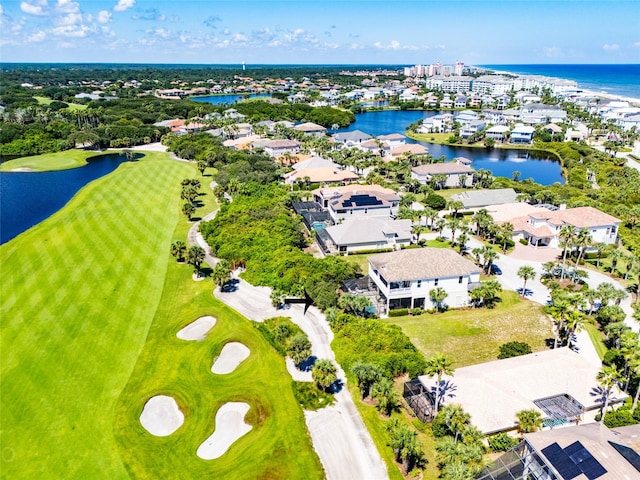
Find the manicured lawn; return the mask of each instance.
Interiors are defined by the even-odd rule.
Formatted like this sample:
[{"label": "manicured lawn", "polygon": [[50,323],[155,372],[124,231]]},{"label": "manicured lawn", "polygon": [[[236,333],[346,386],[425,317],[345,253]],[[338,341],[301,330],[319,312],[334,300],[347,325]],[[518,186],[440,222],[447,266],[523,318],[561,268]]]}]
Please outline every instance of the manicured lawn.
[{"label": "manicured lawn", "polygon": [[475,364],[497,359],[499,345],[511,341],[520,341],[529,343],[534,351],[545,349],[545,340],[553,337],[551,330],[551,322],[542,311],[542,307],[531,302],[521,300],[515,292],[502,292],[502,301],[493,309],[450,310],[444,313],[390,318],[384,321],[397,324],[423,354],[428,357],[437,352],[442,352],[458,367]]},{"label": "manicured lawn", "polygon": [[75,149],[65,151],[39,155],[19,158],[5,162],[0,165],[0,170],[5,171],[10,171],[19,168],[27,168],[36,171],[62,170],[79,167],[86,164],[88,158],[103,155],[110,153],[117,153],[113,151],[103,152],[90,151]]},{"label": "manicured lawn", "polygon": [[[146,478],[204,478],[233,464],[234,472],[246,462],[266,477],[279,478],[282,463],[294,473],[304,467],[313,479],[321,476],[319,464],[307,438],[300,410],[292,399],[291,381],[279,356],[271,357],[264,341],[251,325],[215,302],[211,296],[211,282],[191,282],[189,267],[175,265],[168,252],[178,224],[183,241],[187,226],[181,214],[180,180],[198,175],[193,167],[181,162],[169,161],[166,154],[154,153],[139,162],[122,164],[115,172],[86,186],[63,210],[1,247],[2,293],[0,300],[0,417],[3,460],[2,478],[129,478],[129,473]],[[194,448],[212,432],[216,409],[225,401],[244,398],[252,407],[246,419],[255,429],[238,441],[217,465],[197,459]],[[145,433],[137,419],[146,399],[162,391],[175,396],[185,414],[185,424],[172,437],[160,439]],[[222,344],[231,338],[239,339],[262,359],[250,358],[233,374],[215,384],[202,382]],[[216,336],[198,344],[176,341],[175,328],[196,319],[204,311],[217,316]],[[242,389],[235,387],[237,379],[243,380]],[[231,478],[230,470],[217,478]],[[264,449],[269,448],[269,458],[265,460]]]},{"label": "manicured lawn", "polygon": [[597,353],[601,360],[603,359],[608,349],[605,345],[602,332],[599,331],[596,325],[589,323],[585,323],[584,326],[595,348]]},{"label": "manicured lawn", "polygon": [[[72,103],[64,102],[68,104],[68,109],[71,111],[83,110],[87,108],[87,105],[80,104],[76,103]],[[39,104],[48,105],[53,102],[53,100],[49,98],[40,96],[33,97],[37,100]]]}]

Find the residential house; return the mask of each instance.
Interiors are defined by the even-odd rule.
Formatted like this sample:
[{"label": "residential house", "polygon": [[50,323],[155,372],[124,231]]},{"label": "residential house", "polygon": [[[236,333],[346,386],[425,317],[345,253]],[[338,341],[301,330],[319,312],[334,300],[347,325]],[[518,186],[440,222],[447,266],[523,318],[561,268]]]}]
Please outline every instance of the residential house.
[{"label": "residential house", "polygon": [[445,96],[440,102],[440,109],[452,109],[454,104],[454,101],[449,98],[450,97]]},{"label": "residential house", "polygon": [[300,124],[293,127],[294,130],[299,131],[303,133],[308,136],[312,136],[319,137],[326,135],[326,128],[320,125],[314,123],[308,122],[306,123]]},{"label": "residential house", "polygon": [[451,307],[462,307],[468,304],[469,300],[468,292],[470,287],[479,282],[480,276],[480,268],[454,251],[449,249],[429,248],[417,248],[379,254],[369,257],[369,276],[375,284],[380,296],[385,303],[387,311],[402,308],[432,308],[436,307],[430,296],[430,291],[441,287],[447,294],[444,304]]},{"label": "residential house", "polygon": [[454,100],[454,108],[466,108],[468,100],[466,96],[462,95],[457,95]]},{"label": "residential house", "polygon": [[513,233],[516,237],[528,240],[529,244],[536,246],[548,246],[558,248],[560,243],[559,234],[563,226],[568,225],[577,230],[587,229],[594,244],[599,243],[612,244],[616,243],[619,227],[622,221],[593,207],[586,206],[566,209],[551,210],[547,208],[534,208],[525,216],[520,216],[510,220],[514,227]]},{"label": "residential house", "polygon": [[510,142],[513,144],[531,144],[533,141],[533,136],[535,132],[535,128],[533,127],[521,124],[517,124],[511,131]]},{"label": "residential house", "polygon": [[469,190],[468,190],[456,195],[451,196],[451,200],[463,202],[464,209],[472,209],[486,207],[490,205],[509,204],[516,202],[517,194],[514,189],[508,188],[506,189]]},{"label": "residential house", "polygon": [[394,220],[390,218],[362,217],[348,218],[338,224],[316,232],[316,240],[323,252],[332,254],[339,253],[344,254],[369,250],[389,249],[394,250],[410,244],[412,236],[412,224],[410,219]]},{"label": "residential house", "polygon": [[382,135],[378,136],[378,140],[387,144],[391,148],[392,148],[406,144],[406,138],[403,134],[393,133],[395,134]]},{"label": "residential house", "polygon": [[363,132],[359,130],[354,131],[337,133],[333,137],[335,142],[343,147],[353,147],[372,139],[372,136]]},{"label": "residential house", "polygon": [[430,183],[435,175],[444,175],[446,178],[442,187],[456,188],[463,187],[471,187],[473,184],[473,177],[474,169],[466,165],[456,162],[448,162],[444,163],[439,163],[419,165],[412,168],[411,178],[424,185]]},{"label": "residential house", "polygon": [[479,119],[479,114],[471,110],[463,110],[455,114],[455,121],[463,125],[468,123]]},{"label": "residential house", "polygon": [[561,123],[566,122],[567,114],[561,107],[554,105],[549,105],[538,103],[531,103],[533,104],[528,104],[521,107],[521,119],[527,123],[542,124],[549,122]]},{"label": "residential house", "polygon": [[299,152],[300,148],[300,142],[295,140],[281,139],[273,140],[268,142],[264,145],[264,149],[265,153],[273,157],[278,157],[286,153],[295,154]]},{"label": "residential house", "polygon": [[395,218],[399,207],[400,198],[393,190],[376,185],[361,185],[353,184],[340,187],[324,187],[317,189],[312,192],[315,201],[319,203],[328,210],[331,217],[335,223],[353,216],[361,216]]},{"label": "residential house", "polygon": [[464,125],[460,130],[460,137],[464,139],[468,138],[485,129],[486,124],[484,120],[472,120]]},{"label": "residential house", "polygon": [[387,160],[396,160],[404,155],[405,156],[411,156],[428,155],[429,151],[427,147],[419,144],[406,144],[395,147],[390,150],[390,156],[386,157]]},{"label": "residential house", "polygon": [[501,142],[505,142],[508,138],[509,131],[509,127],[505,125],[494,125],[486,130],[485,137],[492,138],[496,141]]},{"label": "residential house", "polygon": [[318,168],[299,168],[284,175],[285,184],[293,184],[297,182],[316,183],[332,184],[337,183],[346,184],[358,180],[359,177],[356,173],[335,167],[322,167]]}]

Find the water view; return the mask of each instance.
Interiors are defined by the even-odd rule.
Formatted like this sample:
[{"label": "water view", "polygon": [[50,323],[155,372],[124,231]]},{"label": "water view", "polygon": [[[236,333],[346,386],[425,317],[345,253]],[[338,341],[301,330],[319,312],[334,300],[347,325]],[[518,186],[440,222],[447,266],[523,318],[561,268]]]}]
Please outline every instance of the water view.
[{"label": "water view", "polygon": [[195,102],[206,103],[210,103],[214,105],[229,104],[233,104],[241,100],[252,98],[267,98],[271,96],[267,94],[256,94],[246,95],[230,94],[228,95],[217,95],[194,97],[188,99]]},{"label": "water view", "polygon": [[[446,145],[432,144],[424,142],[416,142],[407,138],[408,143],[420,143],[429,149],[430,154],[437,158],[443,156],[448,160],[461,156],[471,159],[473,168],[477,170],[482,169],[490,170],[494,176],[511,177],[514,172],[520,172],[520,180],[531,178],[536,182],[543,185],[550,185],[556,182],[564,184],[560,163],[551,156],[543,152],[525,150],[499,149],[495,148],[490,150],[478,148],[462,147],[453,147]],[[338,132],[360,130],[371,135],[376,136],[393,133],[405,133],[407,127],[415,122],[438,114],[432,111],[407,111],[397,110],[356,114],[356,121],[349,126],[338,130]]]},{"label": "water view", "polygon": [[115,170],[127,158],[123,155],[111,154],[94,158],[85,166],[73,169],[45,172],[0,172],[0,232],[0,244],[5,243],[53,214],[61,208],[82,188],[89,183]]}]

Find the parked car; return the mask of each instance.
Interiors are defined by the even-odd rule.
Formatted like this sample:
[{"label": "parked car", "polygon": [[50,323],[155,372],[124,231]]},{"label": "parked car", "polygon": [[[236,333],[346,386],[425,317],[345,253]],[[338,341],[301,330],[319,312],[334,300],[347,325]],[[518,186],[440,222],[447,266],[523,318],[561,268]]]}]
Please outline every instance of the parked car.
[{"label": "parked car", "polygon": [[494,275],[502,275],[502,271],[497,264],[492,264],[490,268],[490,273]]}]

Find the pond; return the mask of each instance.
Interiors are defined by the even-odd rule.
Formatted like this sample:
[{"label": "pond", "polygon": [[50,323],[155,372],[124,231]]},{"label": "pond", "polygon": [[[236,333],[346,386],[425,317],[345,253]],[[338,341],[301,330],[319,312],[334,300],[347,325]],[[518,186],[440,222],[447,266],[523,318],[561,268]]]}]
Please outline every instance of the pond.
[{"label": "pond", "polygon": [[[514,172],[520,172],[520,180],[531,178],[536,182],[542,185],[550,185],[556,182],[564,184],[561,167],[554,157],[546,153],[519,149],[488,149],[464,147],[454,147],[446,145],[433,144],[407,139],[408,143],[419,143],[427,147],[431,155],[437,158],[443,156],[448,160],[461,156],[471,159],[473,168],[477,170],[482,169],[490,170],[494,176],[498,176],[511,178]],[[375,136],[393,133],[405,133],[407,127],[417,121],[436,115],[439,112],[427,111],[390,110],[379,112],[369,112],[355,115],[356,121],[347,127],[337,130],[337,132],[359,130]]]},{"label": "pond", "polygon": [[229,104],[233,104],[241,100],[249,98],[268,98],[271,96],[267,94],[254,94],[248,95],[231,94],[227,95],[216,95],[195,97],[191,97],[188,99],[195,102],[206,103],[210,103],[214,105]]},{"label": "pond", "polygon": [[18,235],[52,215],[61,208],[82,188],[89,183],[115,170],[122,162],[126,161],[126,156],[117,154],[109,154],[93,158],[84,166],[72,169],[46,172],[0,172],[0,244],[4,244]]}]

